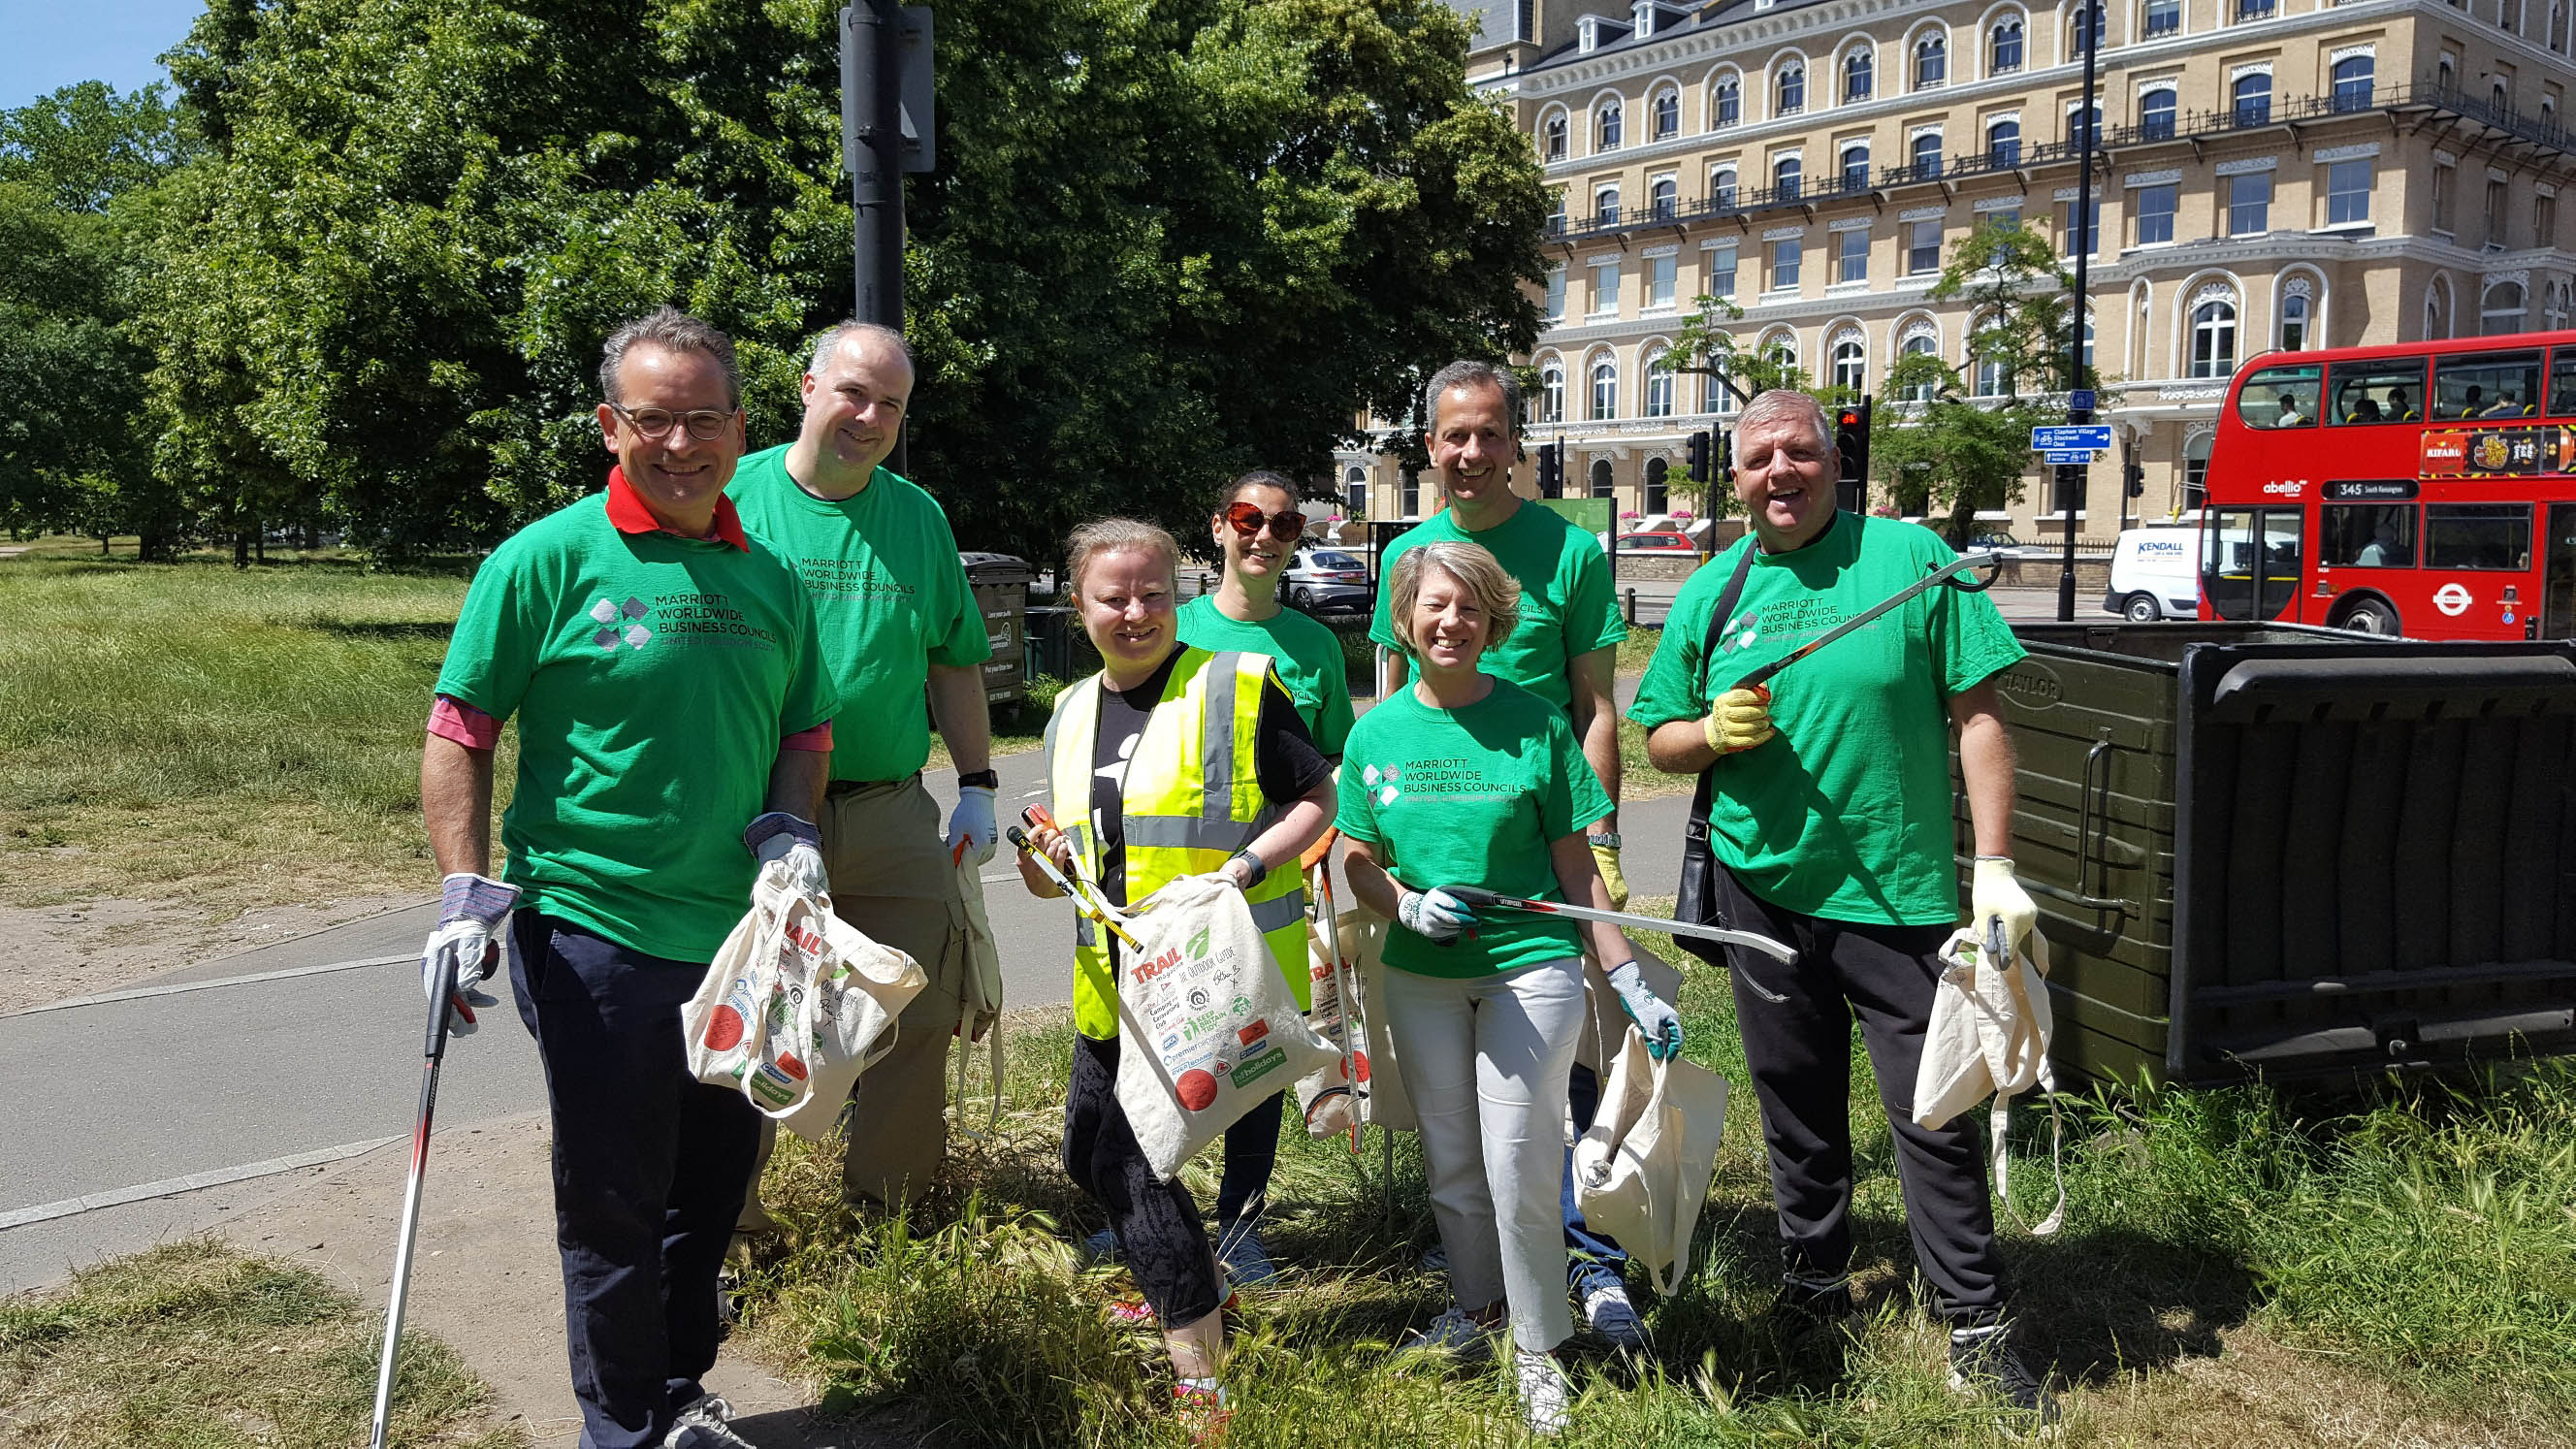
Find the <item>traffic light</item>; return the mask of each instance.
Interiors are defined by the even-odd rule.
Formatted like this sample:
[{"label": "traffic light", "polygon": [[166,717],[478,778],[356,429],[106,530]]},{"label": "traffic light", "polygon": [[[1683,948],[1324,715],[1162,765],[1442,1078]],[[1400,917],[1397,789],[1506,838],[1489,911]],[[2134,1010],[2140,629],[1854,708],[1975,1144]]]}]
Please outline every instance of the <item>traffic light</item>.
[{"label": "traffic light", "polygon": [[1865,500],[1872,400],[1865,397],[1855,403],[1842,406],[1836,414],[1836,444],[1840,465],[1837,494],[1839,507],[1854,513],[1863,512]]},{"label": "traffic light", "polygon": [[1690,434],[1686,440],[1687,478],[1694,484],[1705,484],[1711,480],[1712,434],[1704,430]]},{"label": "traffic light", "polygon": [[1560,498],[1563,494],[1562,446],[1556,442],[1540,445],[1538,452],[1538,486],[1542,498]]},{"label": "traffic light", "polygon": [[2145,472],[2142,465],[2132,461],[2124,467],[2124,479],[2127,495],[2132,498],[2142,497],[2145,490]]}]

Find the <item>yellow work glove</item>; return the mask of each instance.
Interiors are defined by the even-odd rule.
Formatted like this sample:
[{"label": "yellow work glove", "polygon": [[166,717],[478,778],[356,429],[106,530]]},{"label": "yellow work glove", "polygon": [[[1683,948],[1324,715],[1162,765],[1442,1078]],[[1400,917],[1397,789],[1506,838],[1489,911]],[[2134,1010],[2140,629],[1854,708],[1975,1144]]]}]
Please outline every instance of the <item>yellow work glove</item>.
[{"label": "yellow work glove", "polygon": [[1620,866],[1619,846],[1595,842],[1589,845],[1598,871],[1608,891],[1611,909],[1624,911],[1631,896]]},{"label": "yellow work glove", "polygon": [[2018,883],[2012,858],[2002,856],[1980,856],[1975,859],[1971,894],[1972,928],[1982,942],[1991,917],[2003,917],[2006,944],[2018,953],[2036,924],[2036,905],[2026,890]]},{"label": "yellow work glove", "polygon": [[1704,735],[1710,747],[1721,756],[1752,749],[1771,739],[1775,733],[1770,716],[1771,694],[1764,685],[1748,689],[1731,689],[1717,696],[1703,722]]}]

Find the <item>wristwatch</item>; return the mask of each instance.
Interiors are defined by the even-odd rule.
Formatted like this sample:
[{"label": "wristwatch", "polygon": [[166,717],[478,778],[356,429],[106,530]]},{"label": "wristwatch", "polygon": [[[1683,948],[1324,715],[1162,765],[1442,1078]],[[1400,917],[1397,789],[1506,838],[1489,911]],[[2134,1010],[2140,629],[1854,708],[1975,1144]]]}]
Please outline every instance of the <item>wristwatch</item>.
[{"label": "wristwatch", "polygon": [[960,787],[980,787],[988,789],[998,789],[998,771],[988,768],[979,771],[959,773],[956,779]]},{"label": "wristwatch", "polygon": [[1621,848],[1621,836],[1617,831],[1588,833],[1585,840],[1589,846],[1616,850]]},{"label": "wristwatch", "polygon": [[1266,876],[1267,866],[1255,852],[1248,847],[1235,853],[1228,861],[1241,860],[1249,867],[1250,875],[1243,888],[1249,889],[1260,884]]}]

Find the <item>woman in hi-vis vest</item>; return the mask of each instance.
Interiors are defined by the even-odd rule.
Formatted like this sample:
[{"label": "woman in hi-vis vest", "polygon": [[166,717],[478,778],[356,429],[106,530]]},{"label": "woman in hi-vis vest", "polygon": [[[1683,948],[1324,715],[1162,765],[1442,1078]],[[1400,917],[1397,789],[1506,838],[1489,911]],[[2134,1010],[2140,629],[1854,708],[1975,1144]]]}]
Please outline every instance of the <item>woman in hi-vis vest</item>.
[{"label": "woman in hi-vis vest", "polygon": [[[1045,732],[1054,827],[1032,831],[1031,843],[1060,867],[1096,884],[1112,904],[1136,902],[1181,876],[1222,873],[1242,889],[1274,955],[1294,981],[1307,971],[1300,854],[1325,831],[1334,809],[1333,773],[1264,655],[1186,648],[1176,634],[1178,551],[1170,534],[1151,524],[1114,518],[1084,525],[1069,540],[1066,577],[1086,633],[1104,661],[1102,672],[1064,689]],[[1073,1181],[1105,1209],[1129,1267],[1164,1335],[1176,1375],[1174,1404],[1202,1430],[1221,1419],[1222,1277],[1195,1200],[1183,1185],[1156,1180],[1116,1099],[1118,943],[1108,932],[1077,928],[1075,959],[1076,1038],[1066,1113],[1064,1162]],[[1057,892],[1025,855],[1019,867],[1033,894]]]},{"label": "woman in hi-vis vest", "polygon": [[[1565,1428],[1571,1389],[1553,1353],[1573,1335],[1560,1202],[1569,1075],[1587,1013],[1583,939],[1572,921],[1518,910],[1474,914],[1445,887],[1473,886],[1528,900],[1564,900],[1608,910],[1612,904],[1584,832],[1612,809],[1564,712],[1549,700],[1478,670],[1487,644],[1512,634],[1521,601],[1518,584],[1485,547],[1446,539],[1404,552],[1389,583],[1392,622],[1415,678],[1358,719],[1344,750],[1338,820],[1352,895],[1398,925],[1384,944],[1384,1004],[1400,1074],[1420,1123],[1431,1207],[1448,1260],[1453,1304],[1418,1340],[1462,1357],[1482,1356],[1507,1315],[1515,1344],[1515,1375],[1531,1432],[1548,1436]],[[1633,946],[1611,926],[1580,928],[1657,1057],[1680,1050],[1679,1015],[1643,982]]]}]

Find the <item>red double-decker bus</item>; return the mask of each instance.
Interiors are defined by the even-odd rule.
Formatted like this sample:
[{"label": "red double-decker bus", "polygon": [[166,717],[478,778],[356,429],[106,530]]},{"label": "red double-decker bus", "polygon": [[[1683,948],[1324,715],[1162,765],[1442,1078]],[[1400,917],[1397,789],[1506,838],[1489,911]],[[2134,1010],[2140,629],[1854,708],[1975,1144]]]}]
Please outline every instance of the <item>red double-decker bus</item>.
[{"label": "red double-decker bus", "polygon": [[2230,389],[2209,458],[2202,537],[2200,618],[2297,622],[2432,639],[2509,639],[2576,636],[2576,330],[2264,355],[2240,368]]}]

